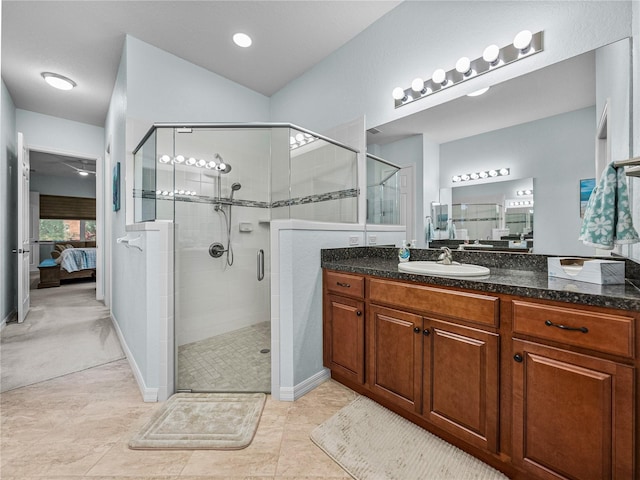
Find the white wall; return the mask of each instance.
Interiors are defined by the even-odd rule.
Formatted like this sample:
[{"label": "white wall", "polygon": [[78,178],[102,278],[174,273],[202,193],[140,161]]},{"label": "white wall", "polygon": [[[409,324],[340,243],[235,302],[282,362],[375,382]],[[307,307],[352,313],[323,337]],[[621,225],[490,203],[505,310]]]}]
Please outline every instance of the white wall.
[{"label": "white wall", "polygon": [[364,245],[364,226],[337,224],[323,224],[292,220],[280,220],[271,223],[272,272],[271,312],[272,322],[272,351],[280,351],[277,357],[272,356],[272,379],[279,378],[280,390],[271,392],[281,400],[295,400],[329,376],[328,372],[322,365],[322,271],[320,267],[320,249],[344,247],[349,246],[349,237],[356,236],[360,245]]},{"label": "white wall", "polygon": [[[533,177],[535,206],[534,225],[534,252],[542,254],[582,255],[594,255],[594,249],[583,245],[578,239],[581,223],[579,212],[579,178],[594,178],[594,151],[595,111],[594,106],[579,110],[443,144],[440,148],[440,186],[453,188],[451,177],[456,174],[506,167],[511,169],[510,176],[502,177],[505,181]],[[476,180],[475,184],[488,183],[488,180]]]},{"label": "white wall", "polygon": [[1,108],[0,127],[1,131],[0,146],[0,241],[2,246],[0,254],[0,325],[4,323],[17,308],[17,293],[16,289],[17,267],[17,258],[11,249],[16,248],[17,216],[17,147],[16,112],[13,100],[2,80],[1,91]]},{"label": "white wall", "polygon": [[[423,2],[404,2],[319,64],[272,96],[271,110],[273,121],[288,121],[319,130],[364,114],[368,129],[447,101],[473,91],[490,82],[494,84],[566,59],[628,36],[631,32],[631,3],[600,1],[512,1],[508,2],[446,1],[427,1]],[[479,57],[486,46],[495,43],[501,46],[511,43],[516,33],[524,29],[545,31],[545,51],[507,68],[500,69],[395,110],[390,91],[397,86],[407,87],[415,76],[429,77],[436,68],[453,68],[456,60],[464,55],[474,58]]]},{"label": "white wall", "polygon": [[75,153],[80,157],[100,158],[104,155],[104,138],[105,132],[104,128],[51,116],[20,109],[16,109],[16,116],[17,131],[24,133],[25,143],[30,150]]},{"label": "white wall", "polygon": [[48,175],[44,175],[36,173],[32,173],[30,180],[30,191],[38,192],[42,195],[53,195],[88,198],[96,198],[96,178],[93,174],[85,177],[78,176],[76,177],[67,177]]}]

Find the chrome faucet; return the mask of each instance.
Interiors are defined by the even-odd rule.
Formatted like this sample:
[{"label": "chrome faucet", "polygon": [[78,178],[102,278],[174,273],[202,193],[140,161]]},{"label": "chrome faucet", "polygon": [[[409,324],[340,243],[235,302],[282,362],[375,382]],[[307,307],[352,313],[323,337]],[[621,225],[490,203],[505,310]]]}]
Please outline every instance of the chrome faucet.
[{"label": "chrome faucet", "polygon": [[438,256],[438,262],[443,264],[446,265],[450,265],[453,263],[452,254],[451,250],[447,247],[445,246],[440,249],[444,252]]}]

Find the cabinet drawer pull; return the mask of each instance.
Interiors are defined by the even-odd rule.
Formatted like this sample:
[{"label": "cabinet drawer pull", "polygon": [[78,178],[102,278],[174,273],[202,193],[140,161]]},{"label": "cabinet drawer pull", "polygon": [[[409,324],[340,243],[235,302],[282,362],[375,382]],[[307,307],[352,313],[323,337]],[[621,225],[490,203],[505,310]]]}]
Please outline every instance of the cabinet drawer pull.
[{"label": "cabinet drawer pull", "polygon": [[356,310],[356,315],[359,316],[363,315],[362,314],[362,313],[359,309],[357,312]]},{"label": "cabinet drawer pull", "polygon": [[425,336],[429,336],[431,332],[430,331],[429,329],[424,329],[423,331],[423,335]]},{"label": "cabinet drawer pull", "polygon": [[420,333],[421,329],[422,328],[416,326],[416,328],[415,326],[413,330],[414,332],[415,333]]},{"label": "cabinet drawer pull", "polygon": [[348,288],[350,288],[351,285],[347,283],[340,282],[336,282],[338,286]]},{"label": "cabinet drawer pull", "polygon": [[523,358],[522,355],[518,354],[515,354],[514,357],[513,357],[516,362],[521,363],[523,362]]},{"label": "cabinet drawer pull", "polygon": [[583,333],[588,333],[588,328],[586,327],[569,327],[565,325],[560,324],[556,324],[549,320],[545,320],[545,325],[550,327],[552,326],[556,327],[560,329],[571,331],[579,331]]}]

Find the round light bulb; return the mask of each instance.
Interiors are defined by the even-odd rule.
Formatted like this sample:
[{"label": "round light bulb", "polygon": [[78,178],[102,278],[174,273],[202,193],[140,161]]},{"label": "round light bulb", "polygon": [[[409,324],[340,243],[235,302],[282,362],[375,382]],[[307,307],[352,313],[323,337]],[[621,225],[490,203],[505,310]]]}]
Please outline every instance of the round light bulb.
[{"label": "round light bulb", "polygon": [[227,165],[226,164],[221,162],[221,163],[217,165],[216,169],[220,171],[226,171],[227,167]]},{"label": "round light bulb", "polygon": [[396,100],[404,100],[406,97],[404,91],[401,87],[397,87],[393,89],[392,94],[393,98]]},{"label": "round light bulb", "polygon": [[471,74],[471,63],[469,58],[467,57],[461,57],[456,63],[456,67],[455,67],[458,72],[466,76],[470,74]]},{"label": "round light bulb", "polygon": [[296,139],[292,136],[290,136],[290,145],[292,145],[296,143]]},{"label": "round light bulb", "polygon": [[296,141],[300,142],[304,140],[304,135],[301,133],[297,133],[295,137]]},{"label": "round light bulb", "polygon": [[498,172],[495,170],[491,170],[488,172],[489,176],[494,177],[498,175]]},{"label": "round light bulb", "polygon": [[166,196],[170,193],[167,191],[162,191],[162,195],[164,196]]},{"label": "round light bulb", "polygon": [[156,195],[160,195],[162,192],[161,190],[156,190]]},{"label": "round light bulb", "polygon": [[466,181],[470,179],[470,176],[467,174],[465,174],[461,176],[461,180],[464,181]]},{"label": "round light bulb", "polygon": [[418,77],[412,81],[411,86],[411,87],[413,91],[422,93],[424,90],[424,81],[422,78]]},{"label": "round light bulb", "polygon": [[159,162],[164,164],[169,163],[171,159],[169,155],[164,154],[159,157]]},{"label": "round light bulb", "polygon": [[482,179],[483,177],[483,179],[488,177],[489,176],[488,172],[484,171],[481,171],[483,172],[479,172],[481,173],[479,174]]},{"label": "round light bulb", "polygon": [[208,169],[212,169],[216,168],[216,163],[214,161],[210,161],[204,166]]},{"label": "round light bulb", "polygon": [[193,165],[198,161],[193,157],[189,157],[185,162],[186,165]]},{"label": "round light bulb", "polygon": [[445,86],[447,81],[446,76],[446,72],[442,69],[438,69],[436,70],[435,70],[432,76],[432,80],[433,82],[442,86]]},{"label": "round light bulb", "polygon": [[528,30],[523,30],[516,35],[513,42],[514,47],[524,53],[528,50],[531,44],[532,38],[532,33]]},{"label": "round light bulb", "polygon": [[483,60],[492,65],[496,64],[498,60],[499,56],[500,50],[498,46],[493,44],[485,48],[483,55]]},{"label": "round light bulb", "polygon": [[173,197],[174,193],[173,192],[169,192],[168,196]]},{"label": "round light bulb", "polygon": [[196,162],[196,166],[201,168],[205,166],[207,162],[203,159],[201,159]]},{"label": "round light bulb", "polygon": [[527,195],[531,195],[532,194],[532,190],[528,189],[523,192]]},{"label": "round light bulb", "polygon": [[461,177],[457,175],[452,177],[452,181],[457,183],[457,182],[461,181]]},{"label": "round light bulb", "polygon": [[475,180],[479,178],[479,174],[477,173],[473,173],[470,175],[471,179]]},{"label": "round light bulb", "polygon": [[183,163],[185,161],[185,157],[182,155],[177,155],[174,159],[174,163],[179,164]]},{"label": "round light bulb", "polygon": [[237,33],[233,35],[233,40],[235,44],[243,48],[246,48],[252,45],[252,40],[250,36],[244,33]]},{"label": "round light bulb", "polygon": [[184,195],[185,193],[185,191],[183,190],[179,190],[177,193],[181,194],[179,195]]},{"label": "round light bulb", "polygon": [[505,176],[509,174],[509,169],[505,168],[503,168],[499,170],[500,175]]}]

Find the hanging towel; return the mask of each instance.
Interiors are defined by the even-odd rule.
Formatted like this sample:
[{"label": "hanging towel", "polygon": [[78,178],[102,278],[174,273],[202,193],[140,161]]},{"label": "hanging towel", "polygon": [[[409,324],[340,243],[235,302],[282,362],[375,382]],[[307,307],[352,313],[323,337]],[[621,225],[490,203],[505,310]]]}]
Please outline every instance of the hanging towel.
[{"label": "hanging towel", "polygon": [[456,239],[457,237],[456,232],[456,228],[454,223],[450,220],[449,220],[447,229],[448,231],[448,238],[451,239]]},{"label": "hanging towel", "polygon": [[617,244],[632,244],[640,241],[638,234],[632,224],[624,167],[616,168],[613,162],[606,167],[598,184],[593,191],[589,199],[585,212],[579,238],[586,245],[610,250]]},{"label": "hanging towel", "polygon": [[435,232],[434,225],[433,225],[431,217],[426,217],[425,234],[425,240],[426,242],[430,242],[434,240],[435,238]]}]

